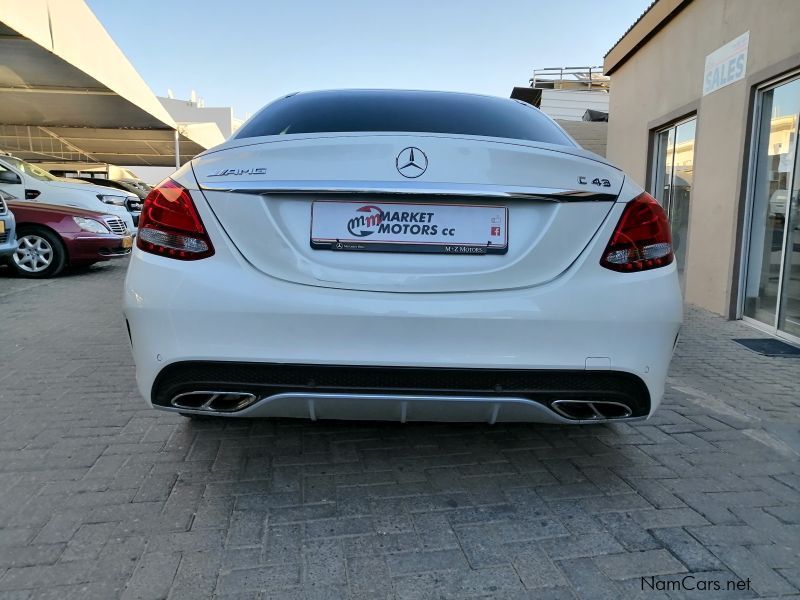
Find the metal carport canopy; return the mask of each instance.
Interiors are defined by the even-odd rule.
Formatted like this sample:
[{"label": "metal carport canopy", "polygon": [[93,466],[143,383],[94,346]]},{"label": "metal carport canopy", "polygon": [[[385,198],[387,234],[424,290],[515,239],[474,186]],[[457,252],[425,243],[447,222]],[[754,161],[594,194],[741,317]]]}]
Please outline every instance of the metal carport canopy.
[{"label": "metal carport canopy", "polygon": [[180,141],[180,163],[196,154],[223,141],[223,135],[215,123],[176,123],[114,42],[83,0],[0,0],[0,148],[27,160],[91,160],[129,166],[175,166],[175,133]]}]

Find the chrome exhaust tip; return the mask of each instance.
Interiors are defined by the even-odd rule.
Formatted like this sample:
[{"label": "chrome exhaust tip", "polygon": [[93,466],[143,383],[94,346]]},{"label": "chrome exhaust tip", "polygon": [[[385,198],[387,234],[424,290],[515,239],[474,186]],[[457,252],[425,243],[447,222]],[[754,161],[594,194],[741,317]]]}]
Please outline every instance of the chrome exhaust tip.
[{"label": "chrome exhaust tip", "polygon": [[551,403],[551,407],[555,412],[564,417],[571,420],[590,421],[610,420],[627,418],[631,416],[632,412],[631,408],[622,403],[613,401],[589,400],[564,400],[556,400]]},{"label": "chrome exhaust tip", "polygon": [[254,403],[258,399],[255,395],[250,393],[223,391],[192,391],[179,394],[173,397],[170,402],[171,406],[178,409],[211,412],[235,412],[241,410]]}]

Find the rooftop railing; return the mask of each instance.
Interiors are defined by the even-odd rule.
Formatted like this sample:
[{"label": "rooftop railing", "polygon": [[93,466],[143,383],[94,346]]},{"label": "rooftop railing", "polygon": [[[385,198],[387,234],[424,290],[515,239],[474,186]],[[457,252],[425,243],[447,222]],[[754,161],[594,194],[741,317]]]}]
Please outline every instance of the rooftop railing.
[{"label": "rooftop railing", "polygon": [[543,89],[559,89],[601,91],[609,91],[610,77],[603,75],[603,66],[582,66],[580,67],[560,67],[535,69],[529,87]]}]

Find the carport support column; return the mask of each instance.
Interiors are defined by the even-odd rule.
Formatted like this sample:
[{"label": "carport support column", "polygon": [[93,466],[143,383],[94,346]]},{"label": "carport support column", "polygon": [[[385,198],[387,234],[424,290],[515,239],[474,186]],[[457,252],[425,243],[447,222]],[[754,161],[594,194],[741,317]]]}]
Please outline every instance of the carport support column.
[{"label": "carport support column", "polygon": [[175,162],[176,170],[180,168],[181,164],[180,163],[180,134],[179,129],[177,126],[174,132],[174,142]]}]

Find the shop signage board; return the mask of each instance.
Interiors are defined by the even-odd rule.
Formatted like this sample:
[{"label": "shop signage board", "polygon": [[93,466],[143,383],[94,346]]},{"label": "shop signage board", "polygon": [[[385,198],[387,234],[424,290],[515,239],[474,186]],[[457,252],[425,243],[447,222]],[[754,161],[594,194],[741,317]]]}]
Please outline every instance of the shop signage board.
[{"label": "shop signage board", "polygon": [[746,76],[746,69],[749,39],[749,30],[706,56],[703,85],[703,96],[742,79]]}]

